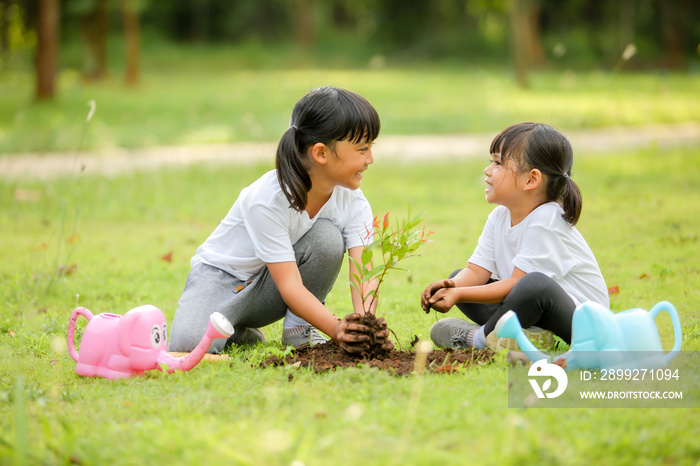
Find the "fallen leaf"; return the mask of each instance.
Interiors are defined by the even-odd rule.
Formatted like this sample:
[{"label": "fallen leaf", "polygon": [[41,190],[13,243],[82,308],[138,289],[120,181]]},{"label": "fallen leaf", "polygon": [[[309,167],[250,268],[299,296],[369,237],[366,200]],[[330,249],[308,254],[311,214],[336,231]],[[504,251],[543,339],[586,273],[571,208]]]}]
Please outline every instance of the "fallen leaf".
[{"label": "fallen leaf", "polygon": [[11,337],[15,337],[15,333],[14,332],[10,330],[9,332],[8,330],[8,335]]},{"label": "fallen leaf", "polygon": [[648,274],[646,273],[643,274],[637,278],[641,279],[645,279],[648,278]]},{"label": "fallen leaf", "polygon": [[66,238],[66,242],[70,244],[76,242],[78,242],[80,239],[80,235],[78,234],[72,234],[74,235],[70,235]]},{"label": "fallen leaf", "polygon": [[58,271],[59,276],[66,276],[70,275],[77,270],[78,266],[77,264],[70,264],[72,265],[67,265],[59,266]]},{"label": "fallen leaf", "polygon": [[612,295],[614,295],[619,294],[620,290],[619,291],[619,286],[608,287],[608,293]]},{"label": "fallen leaf", "polygon": [[459,366],[455,366],[451,365],[447,364],[449,365],[444,365],[437,368],[436,371],[438,373],[451,373],[458,372],[459,370]]},{"label": "fallen leaf", "polygon": [[21,189],[23,188],[16,188],[13,194],[13,198],[18,201],[23,202],[39,202],[42,198],[42,194],[40,191]]},{"label": "fallen leaf", "polygon": [[58,359],[51,359],[50,362],[51,365],[53,365],[59,361]]},{"label": "fallen leaf", "polygon": [[172,251],[168,253],[162,256],[161,255],[161,260],[165,261],[166,262],[172,262],[173,257],[173,253]]},{"label": "fallen leaf", "polygon": [[567,366],[567,362],[566,359],[562,358],[553,361],[553,364],[560,366],[562,369],[566,370]]}]

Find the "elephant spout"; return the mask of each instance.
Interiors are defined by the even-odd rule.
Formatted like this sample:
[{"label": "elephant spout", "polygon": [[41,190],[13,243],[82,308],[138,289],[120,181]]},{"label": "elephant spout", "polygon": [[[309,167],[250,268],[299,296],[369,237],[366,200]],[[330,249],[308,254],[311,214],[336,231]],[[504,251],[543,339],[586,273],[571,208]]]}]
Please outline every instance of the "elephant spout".
[{"label": "elephant spout", "polygon": [[510,309],[498,321],[494,330],[499,338],[514,338],[522,351],[523,351],[530,361],[537,361],[545,358],[547,363],[551,363],[551,358],[537,349],[533,343],[529,340],[523,331],[517,315]]},{"label": "elephant spout", "polygon": [[204,336],[200,342],[194,350],[186,356],[180,358],[174,357],[165,351],[156,359],[159,364],[167,366],[167,370],[170,374],[176,370],[188,371],[198,364],[203,358],[210,346],[213,340],[219,338],[227,338],[234,334],[234,329],[230,322],[220,312],[214,312],[210,317],[210,321]]}]

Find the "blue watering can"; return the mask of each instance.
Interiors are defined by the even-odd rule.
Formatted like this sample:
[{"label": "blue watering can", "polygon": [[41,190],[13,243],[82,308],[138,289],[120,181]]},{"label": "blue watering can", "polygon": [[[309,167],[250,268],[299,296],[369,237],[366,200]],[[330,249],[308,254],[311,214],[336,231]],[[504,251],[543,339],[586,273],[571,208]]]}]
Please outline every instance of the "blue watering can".
[{"label": "blue watering can", "polygon": [[[572,324],[572,338],[570,351],[553,359],[556,360],[565,359],[567,369],[650,369],[665,368],[681,349],[682,343],[682,333],[677,311],[671,303],[664,301],[658,303],[649,311],[637,308],[615,313],[601,305],[593,302],[582,303],[575,309]],[[552,357],[540,352],[528,338],[523,331],[517,315],[513,311],[509,311],[500,318],[495,327],[496,335],[500,338],[514,338],[529,360],[534,362],[544,359],[550,364]],[[666,311],[671,316],[674,332],[674,345],[671,351],[664,355],[654,318],[662,311]]]}]

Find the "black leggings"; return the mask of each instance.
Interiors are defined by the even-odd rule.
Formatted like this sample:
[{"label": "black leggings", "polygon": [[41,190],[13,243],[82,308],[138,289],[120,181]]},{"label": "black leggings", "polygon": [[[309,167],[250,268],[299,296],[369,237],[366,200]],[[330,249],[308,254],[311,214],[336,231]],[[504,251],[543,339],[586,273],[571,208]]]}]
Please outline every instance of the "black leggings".
[{"label": "black leggings", "polygon": [[[509,310],[514,310],[523,328],[527,328],[533,325],[551,331],[564,340],[569,345],[571,340],[572,320],[574,311],[576,306],[572,298],[553,280],[540,272],[533,272],[527,274],[520,279],[501,303],[497,304],[471,303],[458,303],[457,307],[470,319],[480,325],[484,325],[485,336],[493,331],[499,318]],[[452,279],[461,269],[452,272]]]}]

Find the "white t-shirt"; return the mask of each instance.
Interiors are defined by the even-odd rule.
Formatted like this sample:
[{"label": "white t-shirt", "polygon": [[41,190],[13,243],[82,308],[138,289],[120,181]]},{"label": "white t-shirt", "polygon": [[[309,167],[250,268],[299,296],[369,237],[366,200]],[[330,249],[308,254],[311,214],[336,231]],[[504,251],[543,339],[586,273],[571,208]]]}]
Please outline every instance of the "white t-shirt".
[{"label": "white t-shirt", "polygon": [[296,261],[293,246],[313,225],[318,218],[328,219],[339,228],[344,238],[346,249],[372,243],[373,217],[370,205],[360,189],[354,190],[336,186],[330,198],[314,218],[309,218],[307,211],[299,212],[291,208],[278,181],[276,170],[271,170],[243,190],[226,216],[205,242],[199,247],[191,261],[191,267],[203,263],[219,268],[242,280],[246,280],[258,272],[268,263]]},{"label": "white t-shirt", "polygon": [[590,300],[609,308],[609,299],[607,287],[595,257],[584,239],[577,229],[562,218],[563,210],[555,201],[538,206],[520,223],[511,227],[510,211],[502,206],[496,207],[489,216],[474,252],[468,261],[486,269],[501,279],[510,278],[515,266],[526,273],[541,272],[554,280],[568,293],[577,305]]}]

